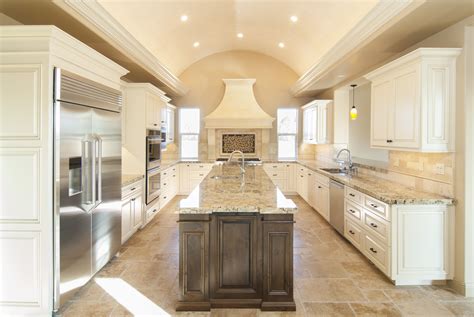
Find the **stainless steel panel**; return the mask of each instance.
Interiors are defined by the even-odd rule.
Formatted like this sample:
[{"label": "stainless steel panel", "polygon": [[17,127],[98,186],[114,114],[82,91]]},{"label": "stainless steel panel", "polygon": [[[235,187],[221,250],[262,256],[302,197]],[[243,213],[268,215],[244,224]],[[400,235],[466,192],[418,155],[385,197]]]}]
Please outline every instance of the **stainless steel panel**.
[{"label": "stainless steel panel", "polygon": [[96,164],[97,168],[97,200],[98,204],[92,213],[92,271],[94,275],[98,271],[118,252],[121,245],[121,120],[120,113],[96,109],[92,109],[92,131],[97,136],[96,148],[98,155]]},{"label": "stainless steel panel", "polygon": [[331,180],[329,185],[330,191],[330,223],[340,234],[344,235],[344,185],[335,181]]},{"label": "stainless steel panel", "polygon": [[92,145],[92,109],[58,101],[55,105],[59,116],[56,121],[55,138],[55,152],[59,166],[57,178],[59,187],[56,191],[59,201],[59,212],[55,212],[55,225],[56,229],[55,248],[59,254],[55,253],[56,261],[61,269],[55,271],[60,277],[56,276],[56,292],[56,308],[70,298],[82,286],[89,280],[92,274],[91,269],[91,254],[90,250],[91,240],[92,217],[91,212],[94,203],[93,193],[91,189],[93,181],[94,151]]}]

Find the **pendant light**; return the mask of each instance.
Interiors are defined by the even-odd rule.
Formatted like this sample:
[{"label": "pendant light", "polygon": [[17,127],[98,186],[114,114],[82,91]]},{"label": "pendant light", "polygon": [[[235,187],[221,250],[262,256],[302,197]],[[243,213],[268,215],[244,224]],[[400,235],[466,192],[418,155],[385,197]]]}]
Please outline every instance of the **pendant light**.
[{"label": "pendant light", "polygon": [[352,87],[353,103],[352,107],[350,111],[350,116],[351,120],[356,120],[358,116],[358,114],[357,110],[355,106],[354,100],[355,90],[356,84],[352,84],[351,87]]}]

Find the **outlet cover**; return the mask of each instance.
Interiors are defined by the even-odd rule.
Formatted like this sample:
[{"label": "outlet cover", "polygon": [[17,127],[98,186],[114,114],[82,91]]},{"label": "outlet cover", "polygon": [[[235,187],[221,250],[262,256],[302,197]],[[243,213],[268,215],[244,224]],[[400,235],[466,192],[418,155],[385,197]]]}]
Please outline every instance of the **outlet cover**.
[{"label": "outlet cover", "polygon": [[445,165],[441,163],[437,163],[435,166],[435,173],[439,175],[444,175],[445,173]]}]

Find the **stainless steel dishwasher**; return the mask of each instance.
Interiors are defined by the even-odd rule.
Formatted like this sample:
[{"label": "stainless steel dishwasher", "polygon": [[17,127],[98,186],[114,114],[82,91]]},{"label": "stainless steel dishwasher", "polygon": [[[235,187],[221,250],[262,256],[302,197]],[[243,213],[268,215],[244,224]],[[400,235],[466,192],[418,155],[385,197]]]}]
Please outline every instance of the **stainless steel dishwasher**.
[{"label": "stainless steel dishwasher", "polygon": [[338,182],[331,180],[329,188],[330,188],[330,224],[342,235],[344,235],[344,185]]}]

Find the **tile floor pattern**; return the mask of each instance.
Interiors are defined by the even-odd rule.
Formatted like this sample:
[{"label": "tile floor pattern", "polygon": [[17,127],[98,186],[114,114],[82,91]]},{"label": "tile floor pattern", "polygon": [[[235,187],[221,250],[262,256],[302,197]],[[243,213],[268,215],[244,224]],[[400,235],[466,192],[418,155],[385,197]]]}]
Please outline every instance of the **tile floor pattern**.
[{"label": "tile floor pattern", "polygon": [[334,231],[324,219],[299,197],[292,196],[300,211],[296,216],[294,247],[294,269],[295,285],[294,294],[297,307],[297,312],[262,312],[256,309],[216,309],[209,312],[199,313],[185,312],[177,313],[174,309],[178,294],[178,232],[176,207],[182,196],[177,196],[155,218],[145,229],[138,232],[123,246],[119,256],[112,261],[69,302],[62,308],[61,316],[117,316],[148,315],[193,316],[401,316],[474,316],[474,299],[467,299],[449,289],[441,287],[395,287],[353,247]]}]

